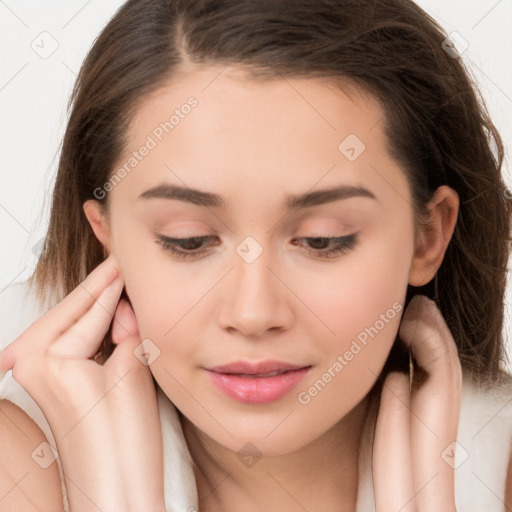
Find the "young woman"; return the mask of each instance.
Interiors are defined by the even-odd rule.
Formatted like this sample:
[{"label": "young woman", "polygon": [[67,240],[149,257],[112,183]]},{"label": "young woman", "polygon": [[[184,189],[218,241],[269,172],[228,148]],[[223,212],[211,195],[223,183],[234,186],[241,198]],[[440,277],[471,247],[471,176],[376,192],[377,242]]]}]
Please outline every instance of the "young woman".
[{"label": "young woman", "polygon": [[[51,436],[34,429],[38,444],[15,440],[14,427],[4,420],[3,449],[17,463],[3,465],[1,510],[148,510],[221,511],[458,510],[488,492],[485,511],[504,509],[506,483],[512,428],[512,378],[504,371],[503,304],[510,237],[511,206],[501,174],[502,142],[459,58],[436,22],[411,1],[130,0],[117,12],[93,45],[76,82],[55,186],[48,235],[30,286],[45,313],[27,328],[2,353],[0,365],[32,397],[51,429]],[[36,427],[4,392],[3,412],[23,430]],[[485,445],[487,451],[475,458],[483,471],[473,483],[461,480],[464,460]],[[55,442],[59,466],[36,474],[28,464],[48,456],[46,441]],[[171,486],[168,467],[180,458],[192,479],[174,472],[194,490]],[[466,439],[477,403],[482,436]],[[168,452],[165,439],[174,432],[177,449]],[[164,421],[163,411],[175,411],[177,422]],[[13,477],[15,464],[29,479]],[[466,398],[475,409],[462,415]],[[371,472],[371,486],[361,484]]]}]

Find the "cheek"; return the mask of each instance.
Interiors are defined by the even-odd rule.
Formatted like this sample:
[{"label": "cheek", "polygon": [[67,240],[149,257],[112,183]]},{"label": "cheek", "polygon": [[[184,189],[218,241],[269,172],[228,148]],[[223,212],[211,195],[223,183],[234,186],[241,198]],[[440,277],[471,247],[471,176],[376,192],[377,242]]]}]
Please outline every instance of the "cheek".
[{"label": "cheek", "polygon": [[[323,354],[317,371],[300,389],[297,397],[300,404],[311,404],[310,410],[315,409],[320,416],[335,403],[338,414],[346,414],[353,406],[361,401],[374,385],[389,355],[398,331],[405,298],[406,288],[395,281],[385,278],[386,273],[368,273],[354,274],[351,280],[347,279],[340,282],[331,281],[329,285],[330,292],[326,294],[319,293],[312,298],[317,306],[317,313],[324,323],[312,335],[312,339],[316,339],[316,349]],[[337,286],[337,291],[332,287]]]},{"label": "cheek", "polygon": [[368,379],[373,382],[384,365],[398,332],[407,289],[410,258],[406,246],[398,244],[391,245],[383,239],[347,259],[338,269],[331,271],[323,277],[317,275],[314,281],[305,282],[300,293],[307,298],[308,306],[321,321],[312,336],[313,339],[322,340],[318,347],[326,357],[327,368],[341,356],[345,383]]},{"label": "cheek", "polygon": [[200,300],[201,295],[194,292],[193,287],[185,287],[181,290],[178,285],[173,286],[171,290],[160,282],[153,286],[146,276],[141,283],[131,282],[136,285],[129,289],[133,292],[132,304],[138,323],[141,336],[150,338],[161,346],[162,350],[174,345],[178,345],[179,340],[191,335],[193,327],[198,322],[194,308],[194,304]]},{"label": "cheek", "polygon": [[187,312],[205,293],[204,288],[208,283],[195,277],[189,266],[171,261],[164,252],[148,235],[137,234],[137,229],[133,228],[133,237],[128,238],[128,230],[116,230],[114,240],[114,252],[118,260],[125,283],[125,288],[136,316],[141,336],[165,342],[173,331],[174,326],[179,327],[180,323],[186,320],[188,316]]},{"label": "cheek", "polygon": [[382,248],[376,257],[374,252],[368,257],[362,253],[358,254],[336,269],[328,272],[323,276],[316,276],[314,280],[304,280],[301,296],[306,297],[308,305],[317,316],[338,336],[346,337],[355,335],[364,328],[374,324],[379,319],[380,315],[391,309],[390,316],[394,311],[393,306],[396,302],[403,304],[407,287],[408,266],[407,261],[402,252],[387,248],[387,252]]},{"label": "cheek", "polygon": [[194,279],[192,275],[188,276],[178,270],[179,266],[157,268],[157,264],[143,266],[148,270],[133,272],[125,277],[126,289],[129,296],[137,319],[141,339],[148,338],[160,349],[160,356],[150,367],[155,376],[162,374],[165,378],[164,368],[173,373],[190,369],[194,364],[197,345],[193,340],[202,338],[199,334],[199,325],[205,322],[207,317],[199,319],[204,306],[202,299],[212,284],[200,279]]}]

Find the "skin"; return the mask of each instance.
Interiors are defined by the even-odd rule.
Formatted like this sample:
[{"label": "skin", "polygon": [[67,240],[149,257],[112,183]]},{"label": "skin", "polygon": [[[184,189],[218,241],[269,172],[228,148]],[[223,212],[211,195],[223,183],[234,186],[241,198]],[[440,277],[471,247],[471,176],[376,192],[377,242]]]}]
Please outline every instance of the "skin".
[{"label": "skin", "polygon": [[[390,157],[383,129],[383,109],[374,99],[353,88],[349,96],[315,79],[289,79],[255,83],[235,68],[211,67],[185,70],[141,105],[130,127],[127,150],[118,162],[120,167],[144,143],[148,135],[192,94],[199,103],[111,192],[109,216],[102,218],[97,201],[84,203],[84,211],[98,239],[116,257],[142,338],[149,338],[160,353],[149,367],[157,382],[185,417],[183,426],[186,440],[198,467],[197,477],[201,511],[232,510],[315,510],[321,502],[323,511],[354,510],[357,496],[357,456],[366,403],[364,399],[382,369],[400,326],[401,315],[397,313],[339,374],[307,404],[298,402],[297,393],[308,389],[349,348],[356,337],[396,303],[403,305],[408,284],[419,286],[431,280],[442,261],[456,222],[459,198],[454,190],[441,186],[430,205],[432,231],[420,231],[415,239],[409,185],[400,165]],[[225,396],[212,385],[204,368],[238,360],[275,359],[313,367],[304,382],[282,399],[267,405],[240,404]],[[342,184],[359,185],[368,189],[378,198],[354,197],[290,212],[285,209],[286,197]],[[166,182],[222,195],[226,204],[223,208],[207,207],[176,200],[137,198],[143,191]],[[214,239],[201,257],[179,259],[160,246],[153,232],[176,238],[212,235]],[[335,237],[358,233],[357,246],[343,254],[324,259],[307,250],[315,247],[307,237]],[[352,163],[337,147],[350,134],[356,134],[367,149]],[[264,252],[250,265],[235,250],[250,235]],[[253,467],[243,466],[236,454],[249,441],[263,456]],[[438,346],[451,347],[453,341],[442,327],[442,319],[429,312],[439,333]],[[408,377],[395,377],[388,389],[408,390]],[[388,425],[400,415],[381,417],[380,427],[389,433]],[[443,439],[452,438],[459,416],[451,416],[450,430]],[[413,483],[405,478],[402,493],[411,492]],[[410,415],[411,401],[396,408]],[[424,475],[416,470],[413,484],[419,485]],[[388,393],[386,400],[391,403],[399,393]],[[212,494],[207,481],[217,486]],[[446,406],[439,414],[451,414]]]},{"label": "skin", "polygon": [[[155,388],[149,369],[134,356],[134,351],[141,343],[136,321],[128,302],[119,299],[124,283],[114,256],[110,256],[90,273],[71,293],[32,324],[0,354],[0,371],[12,370],[12,376],[29,394],[41,409],[51,428],[62,467],[70,507],[72,511],[123,510],[130,512],[147,510],[164,511],[162,440]],[[34,461],[49,460],[49,447],[36,447],[26,438],[21,446],[14,445],[18,441],[12,435],[4,454],[6,461],[17,455],[21,467],[34,467]],[[55,494],[48,491],[54,484],[55,469],[41,476],[37,483],[45,486],[46,492],[41,496],[28,479],[22,492],[30,498],[54,500]],[[97,352],[102,338],[112,322],[112,335],[116,348],[113,355],[102,366],[89,359]],[[39,511],[37,503],[27,504],[24,498],[10,493],[0,499],[0,511],[20,510]],[[13,474],[8,467],[0,469],[0,481],[12,480]],[[52,510],[59,510],[63,496],[58,496],[59,503],[50,501],[45,505]],[[22,418],[18,428],[23,432],[28,424]]]}]

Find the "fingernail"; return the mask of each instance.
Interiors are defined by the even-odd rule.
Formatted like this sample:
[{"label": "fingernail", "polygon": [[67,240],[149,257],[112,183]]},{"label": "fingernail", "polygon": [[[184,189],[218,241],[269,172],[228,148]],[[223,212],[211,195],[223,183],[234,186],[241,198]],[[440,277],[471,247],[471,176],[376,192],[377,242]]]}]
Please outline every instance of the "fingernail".
[{"label": "fingernail", "polygon": [[112,283],[116,283],[122,280],[122,275],[118,269],[116,267],[115,272],[112,281]]}]

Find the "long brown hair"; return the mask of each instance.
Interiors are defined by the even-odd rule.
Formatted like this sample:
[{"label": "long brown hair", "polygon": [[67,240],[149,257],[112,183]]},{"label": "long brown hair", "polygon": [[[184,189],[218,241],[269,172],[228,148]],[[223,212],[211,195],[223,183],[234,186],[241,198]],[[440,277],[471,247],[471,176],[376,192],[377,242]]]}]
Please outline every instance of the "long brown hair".
[{"label": "long brown hair", "polygon": [[[463,370],[481,385],[494,385],[507,374],[500,367],[506,360],[502,333],[507,265],[510,248],[511,204],[500,172],[505,154],[500,136],[489,117],[484,101],[441,26],[411,0],[129,0],[119,9],[96,40],[82,65],[69,102],[69,118],[62,146],[52,201],[48,233],[30,285],[36,284],[39,299],[52,306],[73,290],[105,257],[81,207],[87,199],[96,199],[93,191],[108,181],[126,144],[127,128],[137,108],[151,93],[163,85],[185,65],[233,64],[244,68],[254,80],[288,77],[321,77],[336,85],[352,84],[374,95],[386,110],[383,122],[391,154],[400,162],[412,189],[414,214],[419,223],[436,188],[446,184],[457,191],[461,202],[456,228],[436,277],[426,287],[408,288],[406,304],[416,292],[433,298],[446,320],[457,346]],[[113,349],[109,330],[98,355],[103,362]],[[377,400],[383,379],[391,367],[392,353],[371,395]],[[108,213],[108,195],[99,201]]]}]

